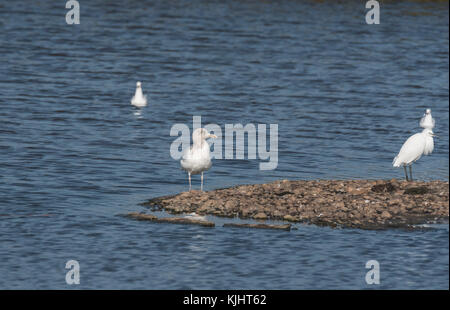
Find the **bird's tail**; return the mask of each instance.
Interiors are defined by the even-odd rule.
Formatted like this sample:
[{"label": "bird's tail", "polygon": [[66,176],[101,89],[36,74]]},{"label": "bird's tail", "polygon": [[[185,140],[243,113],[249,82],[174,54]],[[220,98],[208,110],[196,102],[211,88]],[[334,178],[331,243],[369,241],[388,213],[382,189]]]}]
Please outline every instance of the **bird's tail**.
[{"label": "bird's tail", "polygon": [[393,160],[392,164],[393,164],[394,167],[400,167],[401,165],[399,160],[398,162],[398,156],[396,156]]}]

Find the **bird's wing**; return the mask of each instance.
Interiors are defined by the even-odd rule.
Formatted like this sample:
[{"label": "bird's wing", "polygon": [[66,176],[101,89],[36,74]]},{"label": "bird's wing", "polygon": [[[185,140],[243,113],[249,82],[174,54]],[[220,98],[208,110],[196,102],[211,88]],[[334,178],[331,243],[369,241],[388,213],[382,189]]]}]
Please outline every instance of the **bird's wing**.
[{"label": "bird's wing", "polygon": [[401,148],[395,160],[393,161],[400,165],[405,164],[409,164],[415,161],[421,157],[424,151],[426,141],[424,136],[420,133],[417,133],[408,138]]},{"label": "bird's wing", "polygon": [[193,146],[192,144],[189,149],[186,151],[184,153],[182,157],[183,160],[190,159],[192,158],[192,154]]}]

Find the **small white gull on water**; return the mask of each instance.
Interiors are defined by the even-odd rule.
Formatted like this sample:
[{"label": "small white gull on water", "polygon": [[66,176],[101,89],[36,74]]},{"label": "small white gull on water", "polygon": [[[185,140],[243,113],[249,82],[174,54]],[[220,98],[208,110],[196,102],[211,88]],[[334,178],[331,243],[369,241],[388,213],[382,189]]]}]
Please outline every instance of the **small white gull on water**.
[{"label": "small white gull on water", "polygon": [[196,174],[201,174],[201,190],[203,190],[203,172],[207,170],[212,166],[210,152],[210,147],[206,140],[206,139],[211,138],[217,138],[217,136],[210,134],[205,128],[199,128],[193,131],[192,137],[193,139],[193,144],[187,152],[183,156],[180,163],[181,163],[182,168],[188,172],[189,184],[189,190],[191,190],[191,175]]},{"label": "small white gull on water", "polygon": [[426,109],[426,111],[422,118],[421,119],[419,125],[420,123],[420,127],[429,129],[433,129],[435,125],[435,121],[432,116],[431,113],[431,109]]},{"label": "small white gull on water", "polygon": [[191,213],[190,213],[184,216],[184,218],[196,220],[202,221],[206,221],[207,220],[206,216],[202,216],[197,214],[198,213],[193,212]]},{"label": "small white gull on water", "polygon": [[145,107],[147,104],[147,99],[142,90],[141,83],[139,80],[136,84],[136,89],[135,94],[132,98],[131,100],[131,104],[137,107]]}]

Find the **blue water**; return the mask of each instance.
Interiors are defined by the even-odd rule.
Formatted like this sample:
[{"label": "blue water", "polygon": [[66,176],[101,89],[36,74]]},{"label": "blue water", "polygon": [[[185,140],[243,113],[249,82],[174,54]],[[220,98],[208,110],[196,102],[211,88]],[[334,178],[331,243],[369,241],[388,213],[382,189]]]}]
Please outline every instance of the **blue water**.
[{"label": "blue water", "polygon": [[[435,150],[431,156],[421,158],[413,168],[414,177],[423,180],[449,180],[449,61],[448,2],[398,2],[381,4],[381,25],[366,25],[364,1],[280,1],[273,3],[258,1],[81,1],[81,25],[66,25],[64,2],[1,2],[0,13],[0,288],[5,289],[241,289],[448,289],[449,255],[448,225],[438,225],[426,231],[334,229],[303,225],[290,232],[222,228],[218,218],[216,229],[137,222],[117,215],[132,211],[146,211],[137,204],[153,197],[187,191],[187,177],[168,153],[173,140],[169,130],[176,122],[192,126],[192,115],[200,115],[204,124],[279,124],[279,149],[278,168],[270,171],[259,171],[260,160],[215,160],[206,175],[206,190],[243,184],[269,182],[280,179],[332,179],[403,178],[403,171],[390,166],[406,137],[420,130],[418,122],[425,108],[431,108],[436,121]],[[137,80],[141,80],[150,105],[140,111],[129,104]],[[80,263],[81,285],[67,286],[65,263],[73,258]],[[380,261],[381,285],[365,284],[366,262],[373,259]],[[194,177],[194,188],[199,186],[199,177]]]}]

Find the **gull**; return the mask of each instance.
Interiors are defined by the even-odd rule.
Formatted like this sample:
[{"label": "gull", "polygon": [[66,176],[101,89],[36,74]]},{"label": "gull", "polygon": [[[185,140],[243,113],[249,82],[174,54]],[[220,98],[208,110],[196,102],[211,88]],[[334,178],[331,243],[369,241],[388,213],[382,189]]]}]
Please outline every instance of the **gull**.
[{"label": "gull", "polygon": [[210,152],[210,147],[206,140],[206,139],[211,138],[217,138],[217,136],[209,133],[206,129],[202,128],[197,128],[192,135],[193,140],[193,144],[187,152],[183,156],[180,162],[183,169],[188,172],[189,186],[189,190],[191,190],[191,175],[196,174],[201,174],[201,190],[203,190],[203,172],[207,170],[212,166]]},{"label": "gull", "polygon": [[147,104],[147,100],[146,95],[143,95],[143,93],[140,80],[136,84],[136,89],[135,94],[132,98],[131,100],[131,104],[137,107],[145,107]]},{"label": "gull", "polygon": [[422,118],[421,119],[419,125],[420,123],[420,127],[424,128],[433,129],[435,125],[435,121],[432,116],[431,113],[431,109],[426,109],[426,111]]},{"label": "gull", "polygon": [[190,213],[184,216],[184,218],[195,220],[204,221],[208,220],[206,218],[206,216],[202,216],[197,214],[198,213],[193,212],[191,213]]}]

